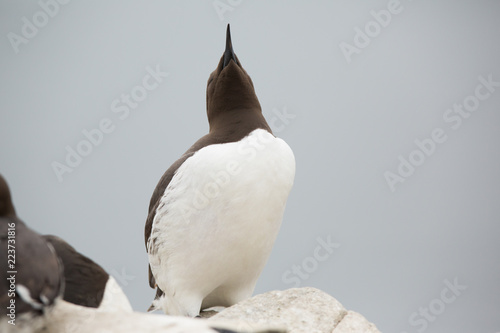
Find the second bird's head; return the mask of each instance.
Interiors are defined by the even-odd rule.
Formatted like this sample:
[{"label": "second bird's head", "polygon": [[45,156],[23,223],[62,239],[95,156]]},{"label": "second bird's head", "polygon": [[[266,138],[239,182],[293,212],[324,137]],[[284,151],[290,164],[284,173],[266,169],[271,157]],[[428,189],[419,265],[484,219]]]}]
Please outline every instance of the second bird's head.
[{"label": "second bird's head", "polygon": [[235,54],[232,46],[229,23],[228,23],[226,37],[226,47],[217,67],[211,74],[207,83],[207,113],[209,121],[221,115],[233,112],[261,112],[261,107],[255,92],[252,80],[242,66],[238,58]]}]

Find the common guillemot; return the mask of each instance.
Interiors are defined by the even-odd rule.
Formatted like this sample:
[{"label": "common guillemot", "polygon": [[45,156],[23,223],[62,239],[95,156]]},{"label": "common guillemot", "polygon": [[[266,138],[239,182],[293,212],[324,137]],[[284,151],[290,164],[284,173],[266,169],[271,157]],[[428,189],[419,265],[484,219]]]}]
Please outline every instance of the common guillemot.
[{"label": "common guillemot", "polygon": [[0,332],[30,332],[38,330],[45,325],[47,315],[61,297],[64,290],[63,268],[52,246],[45,241],[38,233],[32,230],[21,220],[17,216],[11,198],[10,190],[4,178],[0,174],[0,240],[2,255],[0,267],[0,306],[5,313],[0,319]]},{"label": "common guillemot", "polygon": [[152,288],[157,288],[156,296],[149,310],[160,309],[171,315],[197,316],[200,310],[216,306],[230,306],[251,296],[258,278],[268,258],[280,227],[287,199],[293,184],[295,172],[295,160],[292,150],[284,141],[274,136],[264,117],[251,79],[242,66],[233,49],[228,24],[226,35],[226,49],[217,67],[208,79],[206,96],[209,133],[193,144],[162,176],[151,197],[145,229],[145,239],[149,262],[149,283]]}]

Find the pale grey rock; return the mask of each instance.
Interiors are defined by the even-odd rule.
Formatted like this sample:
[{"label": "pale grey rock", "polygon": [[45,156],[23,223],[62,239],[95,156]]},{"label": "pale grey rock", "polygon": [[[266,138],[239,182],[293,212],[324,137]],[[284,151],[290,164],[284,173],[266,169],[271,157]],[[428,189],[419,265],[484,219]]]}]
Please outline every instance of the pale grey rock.
[{"label": "pale grey rock", "polygon": [[45,327],[36,333],[139,333],[217,333],[222,331],[216,329],[224,329],[224,332],[245,333],[284,333],[265,329],[241,331],[244,326],[237,324],[214,322],[209,322],[203,319],[134,312],[116,311],[111,312],[101,311],[94,308],[83,307],[70,303],[61,300],[52,310],[48,315]]},{"label": "pale grey rock", "polygon": [[[254,333],[380,333],[378,329],[361,315],[353,311],[348,311],[333,297],[315,288],[296,288],[283,291],[272,291],[243,301],[216,314],[209,319],[180,317],[163,315],[121,311],[110,312],[78,306],[61,300],[47,315],[46,327],[35,333],[113,333],[117,332],[124,333],[179,333],[183,332],[196,333],[215,333],[219,332]],[[208,316],[216,312],[203,314]]]},{"label": "pale grey rock", "polygon": [[250,325],[275,325],[287,329],[289,333],[380,333],[373,324],[369,323],[365,318],[356,312],[348,311],[333,297],[315,288],[307,287],[303,288],[294,288],[283,291],[273,291],[255,296],[223,310],[207,320],[228,321]]}]

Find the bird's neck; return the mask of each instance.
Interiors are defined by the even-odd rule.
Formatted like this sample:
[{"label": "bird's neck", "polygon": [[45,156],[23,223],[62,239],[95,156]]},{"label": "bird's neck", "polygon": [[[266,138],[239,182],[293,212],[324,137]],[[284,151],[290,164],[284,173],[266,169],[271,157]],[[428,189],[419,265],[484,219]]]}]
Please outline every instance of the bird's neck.
[{"label": "bird's neck", "polygon": [[220,135],[235,135],[243,137],[245,136],[254,130],[260,128],[264,129],[272,133],[272,132],[263,115],[260,108],[254,108],[241,108],[228,110],[224,110],[224,112],[212,113],[212,117],[209,118],[210,129],[208,133]]}]

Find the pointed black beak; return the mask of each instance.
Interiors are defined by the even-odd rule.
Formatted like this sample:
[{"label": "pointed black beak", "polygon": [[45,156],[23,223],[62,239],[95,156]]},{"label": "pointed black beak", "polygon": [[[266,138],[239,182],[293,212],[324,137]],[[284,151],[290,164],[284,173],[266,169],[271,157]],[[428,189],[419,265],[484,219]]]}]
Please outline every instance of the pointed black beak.
[{"label": "pointed black beak", "polygon": [[236,64],[237,62],[236,57],[233,50],[232,45],[230,31],[230,26],[228,23],[227,27],[226,42],[226,48],[224,54],[223,68],[225,68],[229,63],[232,59]]}]

